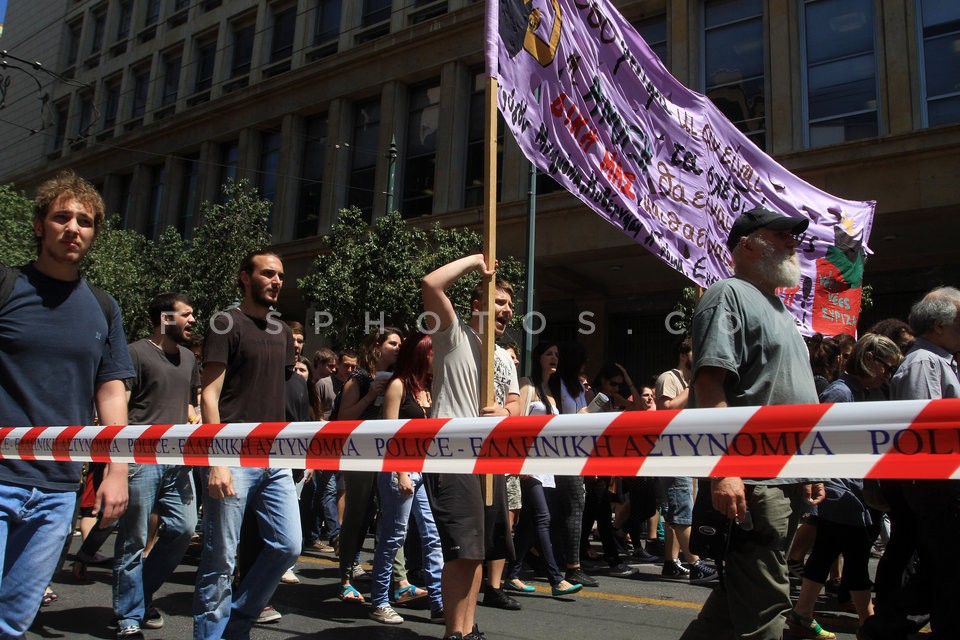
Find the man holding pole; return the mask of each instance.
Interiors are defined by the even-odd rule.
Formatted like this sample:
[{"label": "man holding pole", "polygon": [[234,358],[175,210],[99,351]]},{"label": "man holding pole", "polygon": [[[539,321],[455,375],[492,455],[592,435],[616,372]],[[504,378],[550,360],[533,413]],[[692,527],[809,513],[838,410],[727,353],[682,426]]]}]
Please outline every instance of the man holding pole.
[{"label": "man holding pole", "polygon": [[[483,317],[490,312],[483,302],[482,287],[475,291],[471,301],[471,316],[469,324],[460,321],[446,290],[462,277],[477,270],[489,279],[495,275],[482,254],[474,254],[444,265],[423,278],[422,287],[425,312],[432,322],[434,358],[433,417],[464,417],[520,415],[519,387],[515,368],[508,354],[501,348],[496,348],[493,370],[495,402],[481,408],[481,354],[483,338],[493,340],[494,336],[483,336]],[[504,476],[493,476],[492,491],[486,507],[484,500],[484,477],[450,474],[427,474],[426,481],[431,507],[440,532],[445,562],[442,578],[442,586],[447,640],[472,640],[481,638],[474,619],[484,560],[501,560],[513,555],[512,542],[509,529]],[[512,317],[512,287],[507,281],[497,279],[493,309],[494,334],[501,335]]]}]

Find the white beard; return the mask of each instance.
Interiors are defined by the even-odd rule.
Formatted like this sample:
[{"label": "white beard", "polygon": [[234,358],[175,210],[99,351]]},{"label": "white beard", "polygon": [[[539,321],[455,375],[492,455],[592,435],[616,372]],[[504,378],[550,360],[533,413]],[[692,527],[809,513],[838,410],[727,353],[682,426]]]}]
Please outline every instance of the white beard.
[{"label": "white beard", "polygon": [[757,262],[757,269],[769,283],[777,287],[783,287],[790,288],[798,285],[801,277],[801,271],[798,254],[792,249],[777,250],[760,236],[756,236],[755,240],[761,245],[761,256]]}]

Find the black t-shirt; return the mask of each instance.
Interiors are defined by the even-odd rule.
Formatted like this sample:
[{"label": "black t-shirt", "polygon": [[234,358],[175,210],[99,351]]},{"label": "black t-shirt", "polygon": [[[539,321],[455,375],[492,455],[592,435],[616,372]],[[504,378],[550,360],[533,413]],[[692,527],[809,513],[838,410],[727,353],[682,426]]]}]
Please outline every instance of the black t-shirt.
[{"label": "black t-shirt", "polygon": [[284,421],[287,368],[292,368],[295,357],[292,334],[288,326],[272,315],[263,320],[250,317],[235,308],[215,316],[205,338],[204,363],[222,363],[227,365],[219,402],[220,422],[245,422]]},{"label": "black t-shirt", "polygon": [[307,381],[300,375],[295,373],[288,378],[286,383],[285,410],[285,419],[294,422],[305,422],[310,420],[309,390]]},{"label": "black t-shirt", "polygon": [[137,376],[125,381],[127,388],[131,393],[128,403],[128,423],[137,425],[160,424],[185,424],[188,420],[188,404],[194,403],[200,382],[194,354],[181,345],[175,354],[165,353],[146,338],[129,345],[130,354]]}]

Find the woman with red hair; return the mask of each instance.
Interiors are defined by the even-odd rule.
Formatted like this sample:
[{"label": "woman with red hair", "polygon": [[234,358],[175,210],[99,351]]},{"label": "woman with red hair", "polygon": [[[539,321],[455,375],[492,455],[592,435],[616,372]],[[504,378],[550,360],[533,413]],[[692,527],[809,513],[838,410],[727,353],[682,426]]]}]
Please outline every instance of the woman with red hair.
[{"label": "woman with red hair", "polygon": [[[376,547],[374,551],[371,619],[386,624],[400,624],[405,620],[392,609],[389,603],[392,567],[395,555],[405,542],[408,524],[412,512],[420,534],[423,562],[423,571],[430,599],[431,621],[443,621],[443,608],[440,579],[443,566],[443,559],[439,534],[428,501],[421,474],[417,472],[383,472],[377,477],[381,508]],[[427,417],[431,406],[430,389],[432,381],[432,341],[431,336],[417,333],[405,338],[398,352],[393,376],[386,388],[383,406],[383,418],[388,419],[422,419]],[[396,600],[403,600],[402,588],[395,595]]]}]

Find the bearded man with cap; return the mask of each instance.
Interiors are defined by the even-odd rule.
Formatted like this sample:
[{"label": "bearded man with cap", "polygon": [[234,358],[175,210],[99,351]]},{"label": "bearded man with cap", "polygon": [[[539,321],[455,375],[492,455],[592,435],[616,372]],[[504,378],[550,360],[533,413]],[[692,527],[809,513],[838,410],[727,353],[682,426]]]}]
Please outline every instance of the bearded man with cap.
[{"label": "bearded man with cap", "polygon": [[[700,408],[818,403],[818,398],[805,344],[792,316],[776,293],[778,287],[795,287],[801,278],[796,235],[806,231],[808,219],[787,217],[759,207],[741,214],[733,224],[727,244],[733,258],[734,276],[714,284],[703,295],[694,313],[690,406]],[[739,525],[746,535],[736,536],[724,559],[723,583],[711,593],[697,618],[687,628],[681,640],[719,640],[747,638],[751,640],[781,640],[786,615],[791,609],[786,563],[787,531],[792,496],[799,492],[811,505],[823,499],[823,484],[786,479],[724,477],[710,479],[709,488],[714,508]],[[791,621],[791,628],[801,627],[801,637],[834,638],[812,621]]]}]

